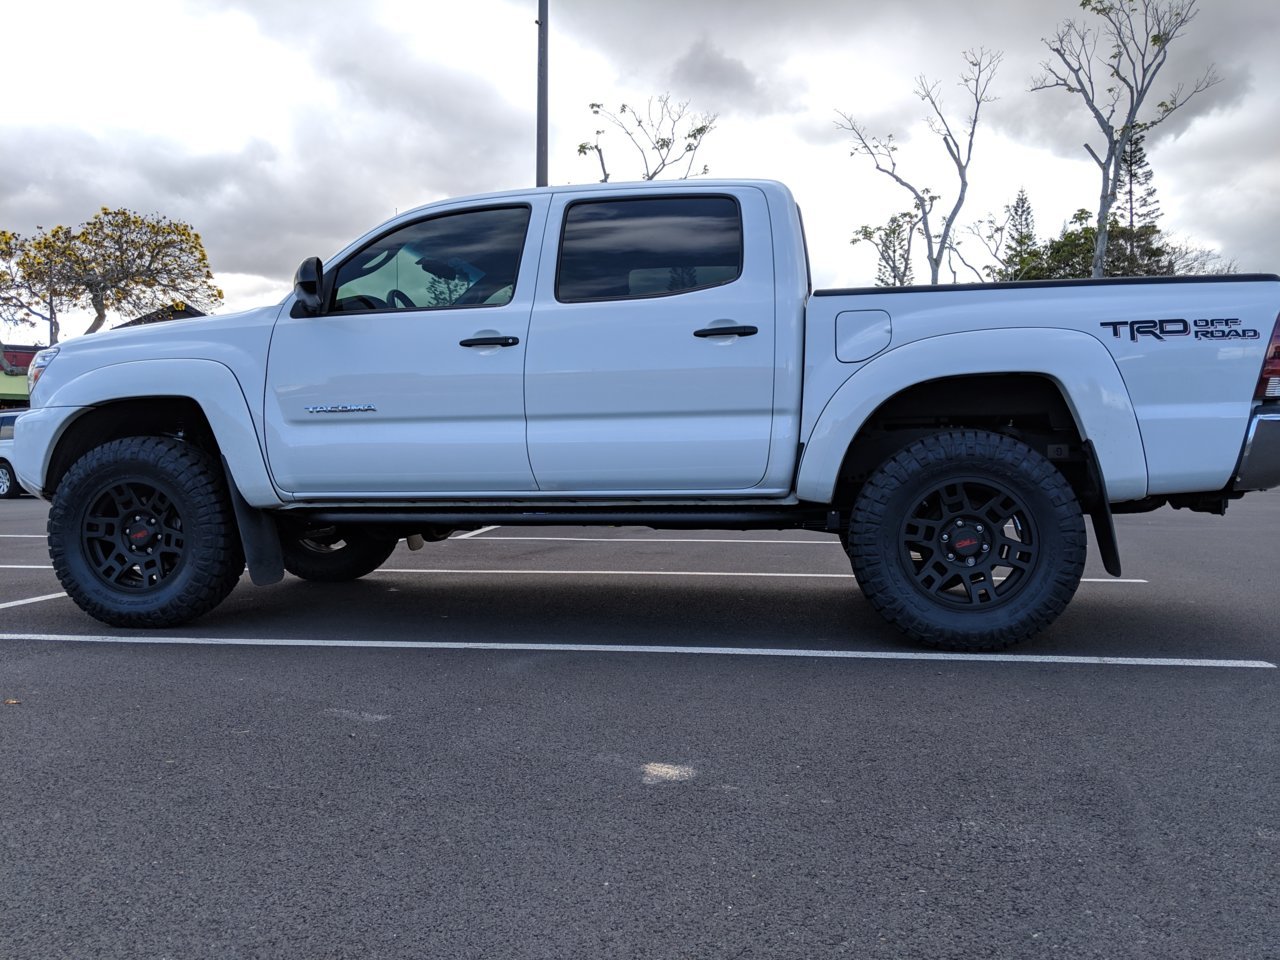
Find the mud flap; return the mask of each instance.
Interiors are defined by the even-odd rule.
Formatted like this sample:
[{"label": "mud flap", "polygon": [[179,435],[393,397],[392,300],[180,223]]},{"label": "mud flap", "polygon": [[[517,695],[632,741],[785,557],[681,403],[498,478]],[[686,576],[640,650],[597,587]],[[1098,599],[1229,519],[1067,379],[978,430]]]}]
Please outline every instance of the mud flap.
[{"label": "mud flap", "polygon": [[1121,562],[1118,547],[1118,541],[1105,484],[1093,445],[1090,441],[1084,441],[1084,447],[1089,481],[1095,491],[1094,502],[1090,512],[1096,545],[1106,571],[1111,575],[1117,577],[1121,576]]},{"label": "mud flap", "polygon": [[266,511],[251,507],[240,493],[224,457],[222,462],[230,497],[233,507],[251,581],[255,585],[262,586],[281,582],[284,577],[283,555],[279,533],[274,518]]}]

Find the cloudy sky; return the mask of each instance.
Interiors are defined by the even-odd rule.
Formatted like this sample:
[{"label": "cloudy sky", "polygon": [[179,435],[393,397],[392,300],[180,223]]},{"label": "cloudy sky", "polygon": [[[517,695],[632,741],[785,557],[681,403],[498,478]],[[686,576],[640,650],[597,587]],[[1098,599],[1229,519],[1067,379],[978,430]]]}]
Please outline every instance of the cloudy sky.
[{"label": "cloudy sky", "polygon": [[[0,227],[25,232],[57,223],[77,225],[104,205],[187,220],[201,233],[230,310],[279,299],[301,258],[328,255],[395,212],[440,198],[533,184],[537,0],[46,0],[6,5],[6,92],[0,103]],[[1080,13],[1074,0],[988,0],[980,5],[941,0],[551,0],[550,182],[581,183],[599,179],[598,163],[575,151],[600,125],[587,103],[637,103],[664,91],[720,118],[699,156],[714,176],[777,178],[790,184],[804,210],[818,286],[869,284],[875,273],[870,250],[848,245],[853,231],[910,205],[903,192],[850,152],[848,134],[836,127],[837,109],[898,140],[901,170],[946,198],[954,195],[954,175],[911,90],[917,73],[937,80],[956,120],[964,119],[961,50],[982,46],[1005,53],[978,136],[963,224],[1000,210],[1023,185],[1031,197],[1041,235],[1055,234],[1074,209],[1096,205],[1098,172],[1081,147],[1096,132],[1079,101],[1060,91],[1030,93],[1029,85],[1059,20]],[[1168,232],[1219,250],[1246,271],[1280,271],[1280,57],[1280,5],[1264,0],[1200,0],[1201,13],[1176,45],[1156,90],[1161,95],[1214,64],[1223,81],[1151,134],[1147,145]],[[615,181],[639,175],[616,135],[603,141]],[[6,339],[40,339],[40,333],[5,331]]]}]

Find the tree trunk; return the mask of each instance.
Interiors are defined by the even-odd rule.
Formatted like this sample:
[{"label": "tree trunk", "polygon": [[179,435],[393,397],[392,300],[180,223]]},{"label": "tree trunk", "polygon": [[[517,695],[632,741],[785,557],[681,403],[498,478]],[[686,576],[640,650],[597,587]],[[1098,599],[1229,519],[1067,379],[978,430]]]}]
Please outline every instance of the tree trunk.
[{"label": "tree trunk", "polygon": [[102,329],[106,319],[105,302],[104,297],[98,293],[91,294],[91,303],[95,311],[95,318],[84,332],[86,334],[92,334]]},{"label": "tree trunk", "polygon": [[1091,268],[1091,277],[1096,279],[1104,277],[1104,273],[1109,234],[1110,211],[1116,199],[1114,179],[1109,176],[1110,170],[1104,167],[1103,173],[1102,190],[1100,196],[1096,227],[1095,247]]}]

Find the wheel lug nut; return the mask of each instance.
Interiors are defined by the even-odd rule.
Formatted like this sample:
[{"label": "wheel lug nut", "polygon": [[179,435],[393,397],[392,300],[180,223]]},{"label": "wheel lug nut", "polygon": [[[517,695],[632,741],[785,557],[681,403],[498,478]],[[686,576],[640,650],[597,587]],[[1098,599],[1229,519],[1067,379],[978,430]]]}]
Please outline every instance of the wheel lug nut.
[{"label": "wheel lug nut", "polygon": [[955,559],[955,554],[953,553],[948,553],[946,558],[950,561],[954,561]]},{"label": "wheel lug nut", "polygon": [[944,533],[941,537],[941,541],[944,543],[949,542],[949,535]]},{"label": "wheel lug nut", "polygon": [[982,552],[984,552],[984,553],[989,551],[989,545],[988,545],[984,543],[981,547]]},{"label": "wheel lug nut", "polygon": [[153,548],[148,547],[146,552],[149,554],[153,554]]},{"label": "wheel lug nut", "polygon": [[975,565],[975,559],[972,557],[970,557],[965,560],[966,565],[971,567]]},{"label": "wheel lug nut", "polygon": [[964,526],[964,521],[962,520],[957,520],[956,525],[959,529],[960,528]]},{"label": "wheel lug nut", "polygon": [[975,528],[976,532],[982,533],[984,529],[983,525],[979,524]]}]

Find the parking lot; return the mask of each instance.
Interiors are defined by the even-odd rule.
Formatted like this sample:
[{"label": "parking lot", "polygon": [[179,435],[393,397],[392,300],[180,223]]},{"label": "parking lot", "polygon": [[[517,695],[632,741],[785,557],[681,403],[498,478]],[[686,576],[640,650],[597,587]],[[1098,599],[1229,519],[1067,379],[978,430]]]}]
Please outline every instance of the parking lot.
[{"label": "parking lot", "polygon": [[1280,957],[1280,724],[1276,579],[1280,494],[1263,494],[1233,505],[1226,519],[1171,511],[1117,518],[1125,578],[1112,580],[1093,556],[1075,600],[1051,631],[1001,657],[934,654],[904,642],[863,601],[835,538],[805,533],[660,532],[609,528],[490,528],[411,552],[401,546],[382,570],[355,584],[242,585],[208,617],[162,636],[107,628],[79,612],[57,585],[43,541],[45,503],[0,501],[0,763],[4,771],[1,957],[1029,957]]}]

